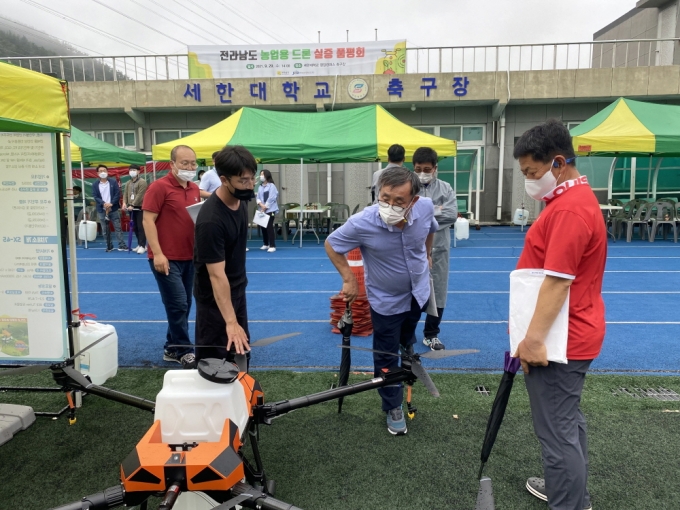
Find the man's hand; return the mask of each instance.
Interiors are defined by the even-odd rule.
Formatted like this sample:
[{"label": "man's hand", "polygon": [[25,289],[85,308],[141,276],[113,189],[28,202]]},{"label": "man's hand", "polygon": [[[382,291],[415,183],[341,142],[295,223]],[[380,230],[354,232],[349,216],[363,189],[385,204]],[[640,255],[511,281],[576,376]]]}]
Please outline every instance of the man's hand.
[{"label": "man's hand", "polygon": [[169,274],[169,262],[167,258],[162,254],[157,254],[159,255],[154,254],[154,269],[158,272],[166,275],[167,277]]},{"label": "man's hand", "polygon": [[432,257],[431,253],[427,256],[429,268],[432,269],[433,263]]},{"label": "man's hand", "polygon": [[547,353],[545,343],[525,338],[525,339],[521,341],[514,356],[514,357],[519,358],[525,375],[529,373],[529,366],[548,366]]},{"label": "man's hand", "polygon": [[236,320],[234,320],[227,323],[226,330],[228,340],[227,349],[229,351],[233,345],[238,355],[244,354],[250,350],[248,339],[246,333]]},{"label": "man's hand", "polygon": [[112,204],[107,202],[103,204],[105,209],[110,209],[112,206]]},{"label": "man's hand", "polygon": [[350,280],[344,281],[341,293],[344,302],[351,304],[355,301],[358,295],[358,284],[355,277],[353,275]]}]

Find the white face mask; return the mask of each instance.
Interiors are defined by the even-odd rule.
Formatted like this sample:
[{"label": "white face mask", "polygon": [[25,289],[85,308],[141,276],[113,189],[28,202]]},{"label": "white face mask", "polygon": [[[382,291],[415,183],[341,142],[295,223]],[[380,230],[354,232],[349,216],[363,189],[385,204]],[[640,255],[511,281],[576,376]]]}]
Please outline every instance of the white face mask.
[{"label": "white face mask", "polygon": [[101,179],[106,179],[108,177],[108,173],[106,172],[101,172],[98,174]]},{"label": "white face mask", "polygon": [[395,212],[391,206],[385,207],[379,206],[379,213],[384,222],[388,225],[395,225],[399,223],[403,220],[405,220],[405,216],[412,202],[401,212]]},{"label": "white face mask", "polygon": [[266,181],[266,177],[263,175],[260,176],[260,181],[264,183]]},{"label": "white face mask", "polygon": [[181,181],[187,182],[191,181],[194,177],[195,175],[195,171],[191,170],[186,170],[178,169],[177,176]]},{"label": "white face mask", "polygon": [[435,176],[435,172],[429,173],[422,172],[418,172],[416,173],[419,179],[422,184],[427,184],[431,182],[434,178]]},{"label": "white face mask", "polygon": [[138,176],[138,172],[136,170],[133,170],[129,171],[129,174],[132,179],[134,179]]},{"label": "white face mask", "polygon": [[539,179],[525,179],[525,190],[529,196],[538,201],[542,200],[550,191],[554,190],[557,186],[558,179],[554,176],[552,172],[554,160],[550,163],[550,169]]}]

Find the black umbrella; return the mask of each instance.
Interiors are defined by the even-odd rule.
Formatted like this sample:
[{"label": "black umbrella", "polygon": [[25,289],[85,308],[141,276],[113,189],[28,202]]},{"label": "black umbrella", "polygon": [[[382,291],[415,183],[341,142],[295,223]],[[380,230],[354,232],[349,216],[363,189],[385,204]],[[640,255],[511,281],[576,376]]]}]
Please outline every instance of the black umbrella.
[{"label": "black umbrella", "polygon": [[520,359],[511,357],[510,352],[506,351],[505,355],[504,372],[495,398],[487,425],[485,436],[481,452],[481,464],[478,477],[481,479],[484,466],[488,459],[492,448],[495,441],[505,413],[515,376],[520,366]]},{"label": "black umbrella", "polygon": [[[353,325],[352,313],[350,303],[348,302],[344,313],[340,320],[338,321],[337,326],[343,336],[342,341],[342,346],[350,346],[350,342]],[[339,372],[339,376],[338,387],[347,385],[348,381],[351,362],[351,350],[346,348],[342,349],[341,360]],[[338,413],[341,413],[343,401],[343,397],[338,398]]]}]

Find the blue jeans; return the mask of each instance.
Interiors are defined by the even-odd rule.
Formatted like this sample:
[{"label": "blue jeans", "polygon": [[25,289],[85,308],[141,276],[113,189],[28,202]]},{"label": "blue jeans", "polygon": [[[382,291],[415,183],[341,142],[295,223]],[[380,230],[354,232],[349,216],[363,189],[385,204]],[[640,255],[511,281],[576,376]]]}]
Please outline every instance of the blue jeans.
[{"label": "blue jeans", "polygon": [[[121,227],[121,223],[120,210],[119,210],[109,212],[108,217],[113,224],[118,242],[118,247],[126,250],[127,246],[123,239],[123,235]],[[106,219],[106,212],[100,213],[98,211],[98,218],[102,229],[102,233],[106,241],[108,250],[113,248],[109,223]]]},{"label": "blue jeans", "polygon": [[[412,296],[411,309],[402,313],[391,315],[381,315],[372,308],[370,310],[374,330],[373,337],[373,349],[390,352],[398,354],[400,345],[407,347],[416,343],[415,333],[418,322],[427,304],[421,308]],[[382,399],[382,410],[387,411],[401,406],[403,399],[403,385],[399,383],[394,385],[379,388],[378,392]],[[373,353],[375,377],[379,377],[383,369],[395,368],[399,366],[400,357],[386,355],[378,353]]]},{"label": "blue jeans", "polygon": [[[154,260],[150,259],[149,264],[158,286],[166,313],[168,325],[164,347],[166,351],[177,353],[180,357],[193,351],[193,346],[189,336],[188,319],[192,302],[192,292],[194,276],[194,266],[193,261],[169,261],[169,275],[158,273],[154,267]],[[185,345],[188,347],[168,347],[171,345]]]}]

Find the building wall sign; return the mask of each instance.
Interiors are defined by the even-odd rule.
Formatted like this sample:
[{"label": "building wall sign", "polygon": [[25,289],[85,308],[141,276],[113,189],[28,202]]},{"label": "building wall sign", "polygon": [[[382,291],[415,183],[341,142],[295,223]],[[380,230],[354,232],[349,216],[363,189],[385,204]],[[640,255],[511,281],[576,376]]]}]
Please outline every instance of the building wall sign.
[{"label": "building wall sign", "polygon": [[352,99],[359,100],[364,99],[368,95],[369,89],[368,83],[364,79],[360,78],[356,78],[349,82],[347,90],[349,95]]}]

